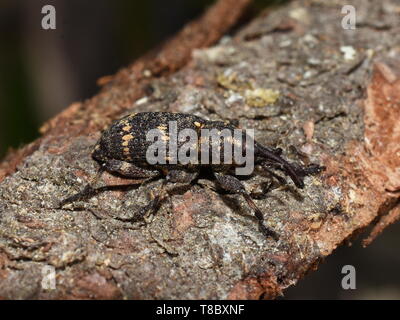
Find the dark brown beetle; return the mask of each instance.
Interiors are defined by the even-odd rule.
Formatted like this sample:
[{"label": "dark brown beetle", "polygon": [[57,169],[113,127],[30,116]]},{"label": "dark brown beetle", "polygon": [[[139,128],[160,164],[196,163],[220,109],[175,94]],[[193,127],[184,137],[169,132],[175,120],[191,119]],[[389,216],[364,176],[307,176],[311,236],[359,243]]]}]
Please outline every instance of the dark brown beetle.
[{"label": "dark brown beetle", "polygon": [[[91,185],[95,183],[103,171],[117,173],[127,178],[146,179],[164,176],[165,178],[160,191],[151,202],[136,213],[133,218],[127,220],[133,221],[139,219],[149,212],[154,212],[158,207],[163,195],[165,184],[171,182],[190,183],[196,179],[201,169],[205,167],[210,168],[220,186],[225,190],[232,193],[242,194],[249,205],[254,211],[259,223],[260,230],[266,235],[277,239],[278,235],[264,225],[264,218],[262,213],[256,205],[242,183],[235,175],[233,170],[243,165],[233,161],[226,163],[224,157],[226,146],[224,139],[218,140],[217,148],[221,154],[219,163],[214,163],[210,161],[206,164],[200,160],[202,155],[206,150],[210,158],[212,153],[212,143],[208,144],[208,150],[203,148],[204,139],[198,139],[192,147],[198,151],[195,161],[183,164],[178,161],[171,161],[170,149],[166,149],[165,163],[149,163],[148,152],[154,141],[149,140],[147,135],[151,129],[161,131],[161,138],[166,144],[173,138],[170,133],[171,124],[175,124],[177,134],[186,129],[191,129],[201,138],[203,130],[215,130],[219,133],[224,130],[230,132],[234,135],[235,127],[228,122],[216,121],[209,121],[194,115],[164,112],[144,112],[142,113],[132,114],[114,122],[102,135],[95,147],[92,156],[100,165],[99,171],[93,183],[89,185],[80,193],[64,200],[60,205],[82,199],[94,190]],[[252,139],[247,133],[243,132],[241,139],[232,138],[230,148],[234,148],[234,144],[243,152],[248,152],[246,141],[251,141],[252,150],[255,164],[266,164],[275,165],[286,174],[287,174],[298,188],[304,188],[304,176],[317,173],[325,168],[314,164],[306,167],[296,163],[290,163],[281,157],[282,150],[263,146]],[[179,149],[189,141],[177,139],[175,146]],[[274,177],[279,177],[271,172]]]}]

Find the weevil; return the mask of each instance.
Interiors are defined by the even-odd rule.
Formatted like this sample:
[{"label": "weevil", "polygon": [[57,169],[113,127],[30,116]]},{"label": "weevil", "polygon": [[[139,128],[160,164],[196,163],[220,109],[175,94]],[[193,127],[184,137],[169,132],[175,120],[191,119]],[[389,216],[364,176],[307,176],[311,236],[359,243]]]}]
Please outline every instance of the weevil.
[{"label": "weevil", "polygon": [[[102,133],[92,152],[92,157],[100,166],[97,174],[91,183],[87,185],[83,191],[62,201],[61,206],[84,198],[93,191],[93,187],[104,171],[115,173],[127,178],[140,179],[164,178],[159,191],[151,201],[137,212],[129,221],[137,220],[152,212],[156,211],[165,192],[166,183],[192,183],[198,176],[203,167],[210,169],[220,187],[227,192],[242,195],[249,206],[253,210],[258,222],[259,230],[266,236],[278,239],[278,233],[264,225],[264,215],[233,171],[241,165],[234,161],[221,161],[217,163],[201,161],[205,151],[212,155],[212,149],[204,149],[201,144],[205,142],[200,138],[193,144],[193,148],[198,152],[194,162],[183,163],[176,161],[171,161],[171,157],[165,156],[165,163],[150,163],[147,151],[154,142],[148,139],[148,133],[152,130],[157,130],[161,132],[161,139],[166,142],[172,139],[169,128],[174,123],[178,133],[188,128],[199,135],[205,130],[215,130],[219,133],[224,130],[233,133],[237,128],[228,121],[209,121],[197,116],[188,114],[165,112],[142,112],[128,115],[112,123],[110,127]],[[282,181],[281,177],[270,171],[269,166],[275,166],[291,178],[296,187],[304,189],[304,176],[321,172],[325,168],[315,164],[306,166],[285,160],[282,156],[282,149],[264,146],[252,139],[252,149],[255,163],[260,164],[275,177]],[[247,142],[251,138],[243,131],[243,140],[231,137],[229,147],[238,147],[241,151],[246,152]],[[221,154],[221,159],[227,146],[224,139],[217,144],[217,149]],[[175,145],[179,149],[187,141],[178,140]]]}]

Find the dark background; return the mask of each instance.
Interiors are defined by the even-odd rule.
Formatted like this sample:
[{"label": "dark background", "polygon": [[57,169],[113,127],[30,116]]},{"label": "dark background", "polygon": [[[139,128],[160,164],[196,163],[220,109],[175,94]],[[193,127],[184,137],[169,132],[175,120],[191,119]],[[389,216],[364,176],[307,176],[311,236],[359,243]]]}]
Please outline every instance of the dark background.
[{"label": "dark background", "polygon": [[[7,149],[11,147],[16,148],[38,137],[38,128],[43,122],[56,114],[73,102],[89,98],[97,92],[96,80],[102,76],[112,74],[179,30],[187,22],[200,15],[214,1],[210,0],[150,0],[144,1],[122,0],[98,0],[94,1],[66,0],[47,1],[37,0],[0,0],[0,159],[4,156]],[[388,228],[369,248],[363,249],[358,241],[351,246],[341,247],[321,265],[318,271],[311,273],[295,287],[288,289],[285,293],[285,298],[298,299],[354,299],[375,298],[400,299],[400,259],[398,251],[400,224]],[[47,4],[55,5],[57,15],[57,30],[48,31],[41,29],[41,8]],[[353,265],[357,272],[357,290],[345,290],[341,289],[342,267],[348,264]],[[282,2],[278,1],[257,0],[249,11],[249,15],[255,14],[268,4]]]}]

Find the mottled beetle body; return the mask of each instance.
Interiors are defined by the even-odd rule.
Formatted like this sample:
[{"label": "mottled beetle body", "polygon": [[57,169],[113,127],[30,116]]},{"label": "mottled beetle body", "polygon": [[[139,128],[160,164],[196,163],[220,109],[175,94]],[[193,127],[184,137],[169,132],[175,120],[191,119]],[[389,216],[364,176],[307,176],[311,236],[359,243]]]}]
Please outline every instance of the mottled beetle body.
[{"label": "mottled beetle body", "polygon": [[[151,178],[159,176],[165,176],[160,192],[150,203],[139,211],[131,220],[135,220],[142,217],[150,211],[155,211],[159,204],[164,192],[165,182],[175,182],[190,183],[196,178],[202,167],[206,166],[210,168],[220,186],[227,191],[234,193],[242,194],[247,202],[254,211],[259,223],[260,230],[267,236],[278,237],[276,233],[265,226],[263,222],[264,218],[262,213],[257,207],[245,189],[241,181],[235,177],[232,169],[239,166],[234,160],[229,165],[223,162],[224,144],[222,137],[218,149],[221,153],[221,162],[217,164],[210,163],[206,165],[200,161],[201,155],[202,129],[217,130],[217,132],[224,130],[232,133],[236,128],[228,122],[216,121],[208,121],[200,117],[187,114],[163,112],[144,112],[142,113],[132,114],[114,122],[102,135],[95,147],[92,156],[101,166],[97,179],[104,170],[122,175],[128,178]],[[162,134],[161,139],[167,143],[171,139],[170,132],[171,123],[175,124],[177,133],[187,129],[194,130],[200,139],[196,140],[193,146],[198,152],[198,161],[185,164],[178,162],[171,163],[168,150],[165,163],[157,164],[149,164],[147,156],[147,151],[154,142],[148,139],[147,134],[150,130],[158,129]],[[305,167],[295,163],[290,163],[281,157],[281,149],[276,149],[263,146],[253,140],[254,163],[266,163],[276,166],[290,177],[297,187],[304,188],[303,178],[307,175],[320,172],[323,168],[317,165]],[[242,152],[246,152],[246,139],[252,139],[243,131],[241,139],[230,138],[230,147],[237,146]],[[61,205],[83,198],[94,189],[89,185],[82,192],[63,201]],[[175,144],[178,150],[186,142],[178,139]]]},{"label": "mottled beetle body", "polygon": [[[176,123],[178,132],[184,129],[191,129],[200,132],[200,129],[205,127],[207,121],[197,116],[177,113],[159,112],[141,112],[143,113],[132,114],[114,122],[109,129],[105,130],[95,147],[92,155],[95,160],[102,163],[106,162],[112,159],[131,163],[144,168],[157,168],[162,169],[167,168],[184,169],[188,169],[188,166],[182,165],[180,163],[172,164],[166,159],[167,163],[161,166],[156,165],[152,165],[147,162],[146,152],[153,142],[146,138],[147,133],[151,130],[157,129],[163,133],[163,138],[166,143],[172,138],[169,136],[171,122]],[[181,147],[183,142],[177,140],[177,148]]]},{"label": "mottled beetle body", "polygon": [[[198,170],[195,167],[203,166],[200,160],[202,154],[200,145],[201,141],[201,130],[205,129],[222,131],[227,129],[233,133],[234,127],[229,122],[215,121],[208,121],[194,115],[164,112],[143,112],[141,113],[132,114],[114,122],[109,129],[105,130],[95,147],[92,155],[95,160],[106,165],[112,160],[114,165],[109,165],[109,170],[116,169],[115,165],[116,161],[126,162],[144,169],[159,169],[163,171],[166,169],[176,169],[188,171]],[[153,141],[147,139],[146,135],[150,130],[157,129],[163,133],[163,138],[167,143],[171,138],[169,135],[171,122],[177,124],[177,132],[187,129],[191,129],[196,131],[199,138],[195,147],[198,149],[198,164],[182,165],[180,162],[171,164],[167,156],[166,164],[157,165],[148,163],[146,153]],[[302,188],[304,185],[300,172],[296,172],[295,168],[280,156],[281,150],[264,147],[256,142],[254,142],[254,151],[256,159],[267,159],[282,165],[284,170],[291,178],[298,187]],[[222,138],[220,141],[220,164],[210,164],[215,171],[225,171],[238,165],[233,161],[231,165],[224,164],[224,146]],[[232,143],[241,144],[241,149],[245,152],[245,144],[246,138],[251,138],[247,136],[241,140],[231,139]],[[177,148],[180,149],[185,142],[177,140]],[[123,166],[127,167],[127,163]],[[209,153],[211,156],[211,149]]]}]

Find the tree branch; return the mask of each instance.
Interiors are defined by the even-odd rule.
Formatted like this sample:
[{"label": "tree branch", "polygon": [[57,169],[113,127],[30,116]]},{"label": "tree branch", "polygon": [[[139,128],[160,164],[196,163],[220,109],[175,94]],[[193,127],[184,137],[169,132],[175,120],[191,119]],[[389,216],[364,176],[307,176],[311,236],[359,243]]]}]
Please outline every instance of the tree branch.
[{"label": "tree branch", "polygon": [[[211,45],[237,20],[248,1],[219,1],[206,15],[188,26],[159,51],[143,58],[114,76],[102,79],[103,90],[89,101],[74,104],[43,126],[41,139],[8,156],[0,168],[0,298],[47,298],[242,299],[274,298],[312,269],[338,246],[381,218],[371,237],[398,218],[400,182],[398,148],[400,137],[400,83],[399,54],[396,41],[400,26],[397,13],[379,8],[391,4],[390,0],[373,3],[351,1],[358,9],[360,25],[356,30],[343,30],[340,23],[340,8],[321,1],[296,1],[269,14],[262,14],[233,36],[210,48],[196,49]],[[151,222],[127,223],[114,218],[127,218],[149,201],[149,194],[161,184],[160,180],[141,185],[122,186],[138,182],[104,174],[102,184],[108,186],[121,185],[62,209],[55,209],[59,201],[83,188],[97,170],[89,154],[102,129],[113,120],[130,111],[169,111],[200,114],[211,119],[238,120],[240,127],[256,129],[256,139],[263,144],[282,147],[285,158],[323,164],[328,168],[321,176],[305,178],[306,188],[301,190],[275,182],[268,193],[263,193],[259,186],[270,182],[271,177],[257,175],[244,181],[247,190],[259,195],[255,201],[262,210],[267,224],[281,235],[280,240],[265,239],[259,231],[250,211],[241,197],[217,193],[211,180],[202,179],[189,188],[173,187]],[[57,278],[56,290],[46,290],[41,286],[43,266],[55,267]],[[375,26],[367,21],[385,21],[385,28]]]}]

